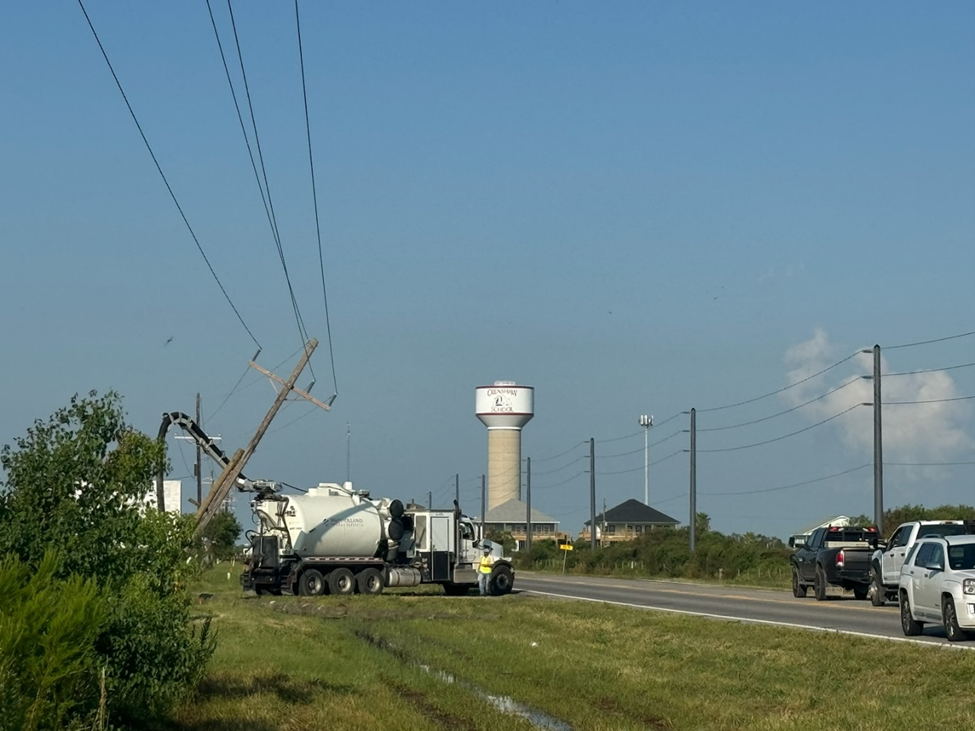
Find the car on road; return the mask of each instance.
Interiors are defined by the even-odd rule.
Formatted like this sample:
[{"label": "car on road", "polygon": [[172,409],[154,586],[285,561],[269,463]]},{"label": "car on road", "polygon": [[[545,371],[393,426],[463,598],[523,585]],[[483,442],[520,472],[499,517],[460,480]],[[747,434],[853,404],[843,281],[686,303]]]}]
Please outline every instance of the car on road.
[{"label": "car on road", "polygon": [[868,597],[870,559],[878,544],[879,534],[876,527],[828,526],[818,528],[812,533],[805,545],[798,548],[790,557],[792,572],[792,588],[794,597],[805,597],[809,587],[813,586],[815,598],[820,601],[827,599],[827,588],[831,585],[853,591],[856,598],[862,600]]},{"label": "car on road", "polygon": [[959,535],[975,532],[975,522],[962,520],[925,520],[906,522],[897,527],[885,545],[874,552],[871,562],[869,597],[873,606],[883,606],[888,600],[893,601],[897,600],[901,570],[908,552],[919,537]]},{"label": "car on road", "polygon": [[954,642],[975,638],[975,535],[949,536],[920,538],[905,558],[900,577],[898,595],[902,630],[906,636],[920,635],[925,624],[943,625],[948,640]]}]

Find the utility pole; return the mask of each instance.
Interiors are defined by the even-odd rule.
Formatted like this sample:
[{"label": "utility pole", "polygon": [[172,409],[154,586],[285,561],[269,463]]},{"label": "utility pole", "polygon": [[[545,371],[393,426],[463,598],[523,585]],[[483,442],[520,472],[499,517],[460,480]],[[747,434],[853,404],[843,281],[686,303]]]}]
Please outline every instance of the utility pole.
[{"label": "utility pole", "polygon": [[526,517],[526,543],[525,545],[526,551],[530,551],[531,547],[532,537],[531,508],[531,458],[527,457],[526,489],[527,504]]},{"label": "utility pole", "polygon": [[428,493],[428,510],[432,510],[433,508],[432,491]]},{"label": "utility pole", "polygon": [[330,410],[330,405],[321,402],[295,387],[297,380],[318,344],[317,339],[310,339],[306,345],[302,357],[289,378],[285,381],[251,361],[251,366],[280,383],[283,387],[278,393],[269,410],[245,449],[237,451],[214,483],[197,511],[197,520],[196,533],[201,532],[216,513],[263,437],[288,395],[294,392],[313,402],[326,410]]},{"label": "utility pole", "polygon": [[590,524],[591,542],[591,549],[594,553],[596,549],[596,507],[595,484],[595,466],[594,443],[594,438],[590,438],[590,494],[591,520]]},{"label": "utility pole", "polygon": [[459,504],[459,473],[455,473],[455,503],[459,509],[460,502]]},{"label": "utility pole", "polygon": [[689,528],[690,532],[689,549],[692,554],[695,550],[696,546],[696,430],[696,408],[690,409],[690,519]]},{"label": "utility pole", "polygon": [[639,422],[644,429],[645,435],[644,460],[645,504],[649,506],[649,473],[648,450],[648,436],[649,430],[653,425],[653,416],[641,415]]},{"label": "utility pole", "polygon": [[351,426],[349,422],[347,422],[347,477],[346,482],[351,482],[350,460],[351,448]]},{"label": "utility pole", "polygon": [[485,535],[486,505],[486,476],[482,474],[481,485],[481,538],[483,539]]},{"label": "utility pole", "polygon": [[[201,448],[198,442],[196,448],[196,456],[195,473],[197,485],[197,505],[202,505],[202,475]],[[196,395],[196,423],[202,430],[201,403],[201,397],[199,391]]]},{"label": "utility pole", "polygon": [[460,538],[460,522],[462,513],[459,500],[459,473],[455,473],[455,488],[454,511],[454,535],[455,541],[454,545],[455,567],[459,567],[461,561]]},{"label": "utility pole", "polygon": [[879,535],[884,536],[883,473],[882,440],[881,368],[881,347],[877,344],[873,347],[874,367],[873,372],[874,400],[874,506],[875,522]]}]

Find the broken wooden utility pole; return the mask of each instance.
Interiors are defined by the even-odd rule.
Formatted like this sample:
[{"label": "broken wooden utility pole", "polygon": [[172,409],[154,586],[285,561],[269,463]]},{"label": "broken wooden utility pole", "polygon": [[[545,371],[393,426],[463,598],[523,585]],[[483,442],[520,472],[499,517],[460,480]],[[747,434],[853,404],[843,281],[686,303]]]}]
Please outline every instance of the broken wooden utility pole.
[{"label": "broken wooden utility pole", "polygon": [[294,393],[314,403],[328,412],[330,405],[317,400],[294,386],[318,344],[317,339],[311,339],[307,343],[302,357],[290,377],[285,381],[251,361],[249,365],[281,384],[283,388],[279,391],[274,402],[245,449],[237,451],[214,483],[198,510],[196,532],[201,532],[219,510],[220,506],[229,493],[269,427],[271,422],[283,404],[289,394]]}]

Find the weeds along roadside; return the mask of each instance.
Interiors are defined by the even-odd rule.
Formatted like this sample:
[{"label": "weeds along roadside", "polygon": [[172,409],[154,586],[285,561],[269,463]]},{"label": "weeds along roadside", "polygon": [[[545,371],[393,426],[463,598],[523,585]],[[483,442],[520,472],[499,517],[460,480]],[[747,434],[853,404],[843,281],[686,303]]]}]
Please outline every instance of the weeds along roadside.
[{"label": "weeds along roadside", "polygon": [[[857,638],[830,636],[780,628],[742,625],[610,606],[515,595],[501,598],[443,597],[434,589],[371,597],[243,598],[234,571],[228,581],[226,569],[209,573],[200,591],[214,595],[194,612],[212,617],[221,641],[200,695],[177,712],[178,728],[204,731],[239,722],[261,729],[304,728],[327,722],[330,728],[366,728],[400,721],[416,728],[518,728],[519,719],[501,714],[461,686],[443,683],[435,673],[444,673],[498,696],[508,696],[580,729],[694,728],[725,729],[892,729],[931,726],[975,727],[975,712],[966,701],[967,680],[975,669],[974,654]],[[911,674],[891,673],[891,668],[912,666]],[[836,682],[854,676],[857,683]],[[874,689],[865,699],[862,687]]]}]

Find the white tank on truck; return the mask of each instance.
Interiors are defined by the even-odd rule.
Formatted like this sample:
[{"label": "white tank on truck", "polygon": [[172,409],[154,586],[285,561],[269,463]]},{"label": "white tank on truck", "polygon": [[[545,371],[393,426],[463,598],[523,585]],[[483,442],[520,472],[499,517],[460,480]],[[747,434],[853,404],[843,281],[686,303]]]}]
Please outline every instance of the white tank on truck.
[{"label": "white tank on truck", "polygon": [[483,539],[477,526],[456,507],[452,510],[406,509],[400,500],[372,499],[367,491],[358,491],[349,483],[322,483],[301,495],[286,495],[270,491],[261,491],[251,504],[259,528],[246,533],[251,546],[241,578],[243,586],[258,593],[316,595],[324,594],[381,593],[384,588],[434,583],[442,585],[448,594],[464,594],[477,585],[477,564],[486,547],[494,560],[490,584],[492,595],[510,593],[515,573],[500,545]]}]

